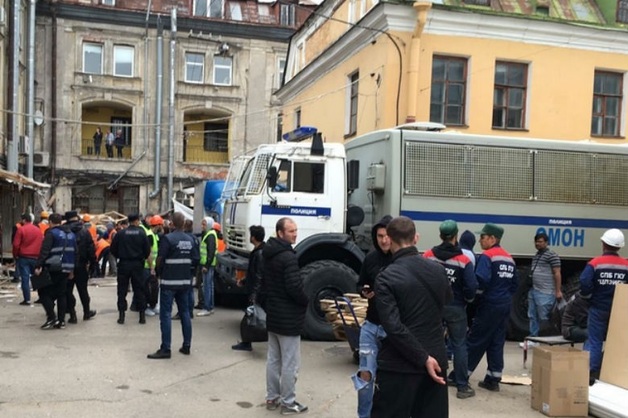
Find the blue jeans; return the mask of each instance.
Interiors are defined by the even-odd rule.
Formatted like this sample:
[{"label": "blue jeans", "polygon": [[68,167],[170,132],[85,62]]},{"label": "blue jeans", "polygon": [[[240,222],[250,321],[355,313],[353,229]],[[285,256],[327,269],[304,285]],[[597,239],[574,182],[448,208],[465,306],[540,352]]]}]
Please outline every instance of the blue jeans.
[{"label": "blue jeans", "polygon": [[583,350],[590,352],[590,371],[600,372],[601,368],[603,355],[602,352],[603,344],[606,338],[607,334],[610,316],[610,312],[591,307],[589,310],[588,323],[588,339],[584,342]]},{"label": "blue jeans", "polygon": [[[385,338],[386,334],[382,326],[374,324],[366,320],[363,324],[360,330],[359,353],[359,368],[357,373],[351,377],[355,388],[358,392],[358,418],[366,418],[370,417],[373,403],[374,383],[376,377],[378,352],[381,346],[381,340]],[[371,375],[370,381],[366,381],[359,377],[359,373],[363,371],[368,371]]]},{"label": "blue jeans", "polygon": [[214,309],[214,282],[213,278],[214,274],[214,268],[210,267],[206,273],[203,273],[203,282],[204,304],[204,309],[209,311]]},{"label": "blue jeans", "polygon": [[34,272],[36,261],[36,259],[19,257],[16,263],[17,270],[21,279],[21,288],[23,295],[24,301],[30,302],[30,277]]},{"label": "blue jeans", "polygon": [[446,324],[448,334],[454,357],[453,362],[453,373],[454,379],[458,388],[463,388],[468,386],[468,359],[466,335],[467,335],[467,316],[465,307],[456,305],[448,305],[444,307],[443,318]]},{"label": "blue jeans", "polygon": [[554,294],[543,293],[533,288],[528,291],[528,316],[530,324],[530,336],[538,336],[539,334],[541,323],[549,320],[552,309],[556,301]]},{"label": "blue jeans", "polygon": [[189,288],[185,288],[176,290],[160,288],[160,324],[162,341],[160,349],[164,351],[171,351],[171,320],[173,300],[175,300],[178,308],[181,322],[183,337],[183,346],[190,346],[192,337],[192,329],[189,305]]}]

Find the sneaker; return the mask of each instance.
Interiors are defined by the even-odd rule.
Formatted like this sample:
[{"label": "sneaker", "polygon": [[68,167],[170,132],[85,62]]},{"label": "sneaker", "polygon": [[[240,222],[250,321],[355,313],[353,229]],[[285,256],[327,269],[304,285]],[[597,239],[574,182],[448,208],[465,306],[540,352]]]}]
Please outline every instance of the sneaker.
[{"label": "sneaker", "polygon": [[96,310],[91,310],[88,312],[84,313],[83,319],[84,321],[89,320],[95,316],[96,316],[97,312]]},{"label": "sneaker", "polygon": [[171,357],[171,353],[169,350],[167,351],[160,348],[160,349],[155,352],[156,353],[148,354],[147,357],[149,359],[170,359]]},{"label": "sneaker", "polygon": [[456,395],[458,399],[466,399],[475,396],[475,391],[468,385],[457,389],[457,395]]},{"label": "sneaker", "polygon": [[279,408],[280,404],[279,398],[275,398],[277,399],[270,400],[266,400],[266,409],[272,411],[273,411]]},{"label": "sneaker", "polygon": [[185,355],[190,355],[190,346],[186,345],[183,345],[179,350],[179,352]]},{"label": "sneaker", "polygon": [[484,389],[494,392],[499,392],[500,390],[499,383],[497,382],[483,381],[478,382],[478,386]]},{"label": "sneaker", "polygon": [[19,305],[24,306],[29,306],[31,305],[30,302],[31,301],[27,301],[25,300],[21,302],[20,301]]},{"label": "sneaker", "polygon": [[170,318],[173,320],[179,320],[181,319],[179,313],[176,314]]},{"label": "sneaker", "polygon": [[212,315],[213,311],[209,311],[204,309],[197,313],[197,316],[201,317],[206,316]]},{"label": "sneaker", "polygon": [[72,314],[70,314],[70,319],[69,317],[68,323],[73,324],[77,324],[78,321],[76,313]]},{"label": "sneaker", "polygon": [[195,307],[194,305],[194,309],[199,310],[203,310],[204,308],[204,306],[199,304],[198,303]]},{"label": "sneaker", "polygon": [[302,413],[308,411],[308,407],[299,403],[295,401],[293,404],[289,405],[282,405],[281,408],[281,415],[293,415]]},{"label": "sneaker", "polygon": [[43,330],[48,330],[52,329],[55,325],[56,324],[56,320],[47,320],[40,328]]},{"label": "sneaker", "polygon": [[456,381],[452,379],[448,378],[447,379],[447,386],[452,387],[457,387]]},{"label": "sneaker", "polygon": [[66,325],[64,321],[57,321],[54,326],[55,329],[65,329]]},{"label": "sneaker", "polygon": [[148,307],[145,311],[145,315],[151,317],[156,315],[156,314],[153,309],[149,308]]},{"label": "sneaker", "polygon": [[[536,347],[540,345],[541,344],[533,341],[528,341],[527,343],[528,349],[531,348]],[[525,348],[525,342],[520,342],[519,345],[520,348]]]}]

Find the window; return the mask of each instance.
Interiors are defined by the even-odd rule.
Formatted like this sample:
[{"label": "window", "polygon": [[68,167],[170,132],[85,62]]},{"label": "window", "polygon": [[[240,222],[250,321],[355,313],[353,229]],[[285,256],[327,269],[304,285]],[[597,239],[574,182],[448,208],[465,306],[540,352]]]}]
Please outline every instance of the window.
[{"label": "window", "polygon": [[301,108],[297,108],[295,111],[295,129],[298,129],[300,126],[301,128]]},{"label": "window", "polygon": [[202,83],[204,79],[204,55],[196,53],[185,53],[185,81],[189,83]]},{"label": "window", "polygon": [[204,151],[215,152],[221,152],[225,153],[228,152],[228,138],[229,124],[227,123],[206,122],[204,125],[204,139],[203,143]]},{"label": "window", "polygon": [[276,72],[277,76],[276,87],[279,88],[282,86],[285,68],[286,62],[286,58],[282,57],[277,59],[277,70]]},{"label": "window", "polygon": [[194,0],[194,7],[193,12],[194,16],[201,16],[217,18],[223,18],[223,0]]},{"label": "window", "polygon": [[356,0],[349,0],[347,16],[347,20],[349,23],[353,23],[356,21],[355,16],[355,12],[356,6],[355,4]]},{"label": "window", "polygon": [[281,143],[282,139],[283,127],[283,115],[284,114],[280,113],[277,116],[277,122],[276,141]]},{"label": "window", "polygon": [[292,162],[288,160],[281,160],[278,171],[277,182],[273,192],[288,192],[292,191],[306,193],[314,193],[319,194],[324,193],[325,165],[321,163],[297,162]]},{"label": "window", "polygon": [[628,24],[628,0],[618,0],[617,5],[617,14],[616,19],[618,23],[621,23]]},{"label": "window", "polygon": [[464,0],[464,4],[469,5],[488,6],[490,7],[490,0]]},{"label": "window", "polygon": [[258,14],[261,16],[265,16],[265,17],[270,15],[270,10],[268,5],[263,4],[259,4],[258,7]]},{"label": "window", "polygon": [[102,44],[85,43],[83,46],[83,72],[87,73],[96,74],[103,74],[102,65]]},{"label": "window", "polygon": [[623,74],[601,71],[596,71],[594,79],[594,89],[591,134],[601,136],[618,137],[620,133],[621,103],[623,99],[622,95],[623,85]]},{"label": "window", "polygon": [[280,25],[287,26],[296,26],[295,6],[292,4],[280,4]]},{"label": "window", "polygon": [[348,117],[345,131],[347,135],[354,135],[357,131],[358,102],[359,80],[359,72],[356,72],[349,76],[347,109],[347,113]]},{"label": "window", "polygon": [[125,46],[120,46],[116,45],[114,48],[114,65],[113,74],[116,76],[133,77],[134,49],[133,47]]},{"label": "window", "polygon": [[440,123],[447,125],[464,125],[465,121],[465,101],[467,70],[467,60],[464,58],[459,58],[439,56],[434,56],[432,66],[431,96],[430,105],[430,121]]},{"label": "window", "polygon": [[233,20],[241,21],[242,19],[242,15],[241,8],[239,3],[231,3],[229,4],[230,8],[230,12],[231,18]]},{"label": "window", "polygon": [[523,129],[525,125],[525,104],[527,84],[527,65],[518,63],[506,62],[496,62],[494,81],[494,94],[493,117],[492,124],[493,128],[512,129]]},{"label": "window", "polygon": [[115,6],[115,0],[101,0],[101,4],[107,6]]},{"label": "window", "polygon": [[213,83],[217,85],[232,85],[232,57],[214,56],[214,67],[213,76],[214,78]]}]

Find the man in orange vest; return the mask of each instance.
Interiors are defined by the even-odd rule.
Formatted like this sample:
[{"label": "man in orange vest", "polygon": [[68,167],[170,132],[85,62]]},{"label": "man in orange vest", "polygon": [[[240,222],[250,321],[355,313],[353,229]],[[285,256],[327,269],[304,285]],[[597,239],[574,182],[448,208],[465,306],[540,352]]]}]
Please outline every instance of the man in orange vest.
[{"label": "man in orange vest", "polygon": [[42,233],[43,236],[49,227],[48,219],[50,214],[46,211],[42,211],[40,214],[40,221],[38,225],[38,226]]}]

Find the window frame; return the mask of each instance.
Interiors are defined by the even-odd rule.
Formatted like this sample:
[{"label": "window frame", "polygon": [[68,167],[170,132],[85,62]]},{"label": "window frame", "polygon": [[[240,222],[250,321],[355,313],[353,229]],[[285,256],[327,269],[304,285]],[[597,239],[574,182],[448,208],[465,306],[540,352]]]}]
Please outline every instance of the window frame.
[{"label": "window frame", "polygon": [[[220,18],[220,19],[224,18],[224,5],[225,5],[223,0],[194,0],[192,14],[194,16],[214,18]],[[220,2],[220,11],[219,15],[212,15],[212,3],[216,2]],[[205,13],[198,13],[198,6],[199,2],[203,2],[205,6]]]},{"label": "window frame", "polygon": [[[277,57],[277,69],[276,73],[278,77],[277,76],[276,85],[276,89],[278,89],[282,87],[282,82],[284,77],[287,60],[287,58],[285,57]],[[283,64],[282,66],[282,62],[283,60]]]},{"label": "window frame", "polygon": [[346,116],[345,137],[353,136],[357,133],[359,96],[359,70],[357,70],[347,76],[348,83],[347,87]]},{"label": "window frame", "polygon": [[622,24],[628,24],[628,0],[617,0],[616,22]]},{"label": "window frame", "polygon": [[101,0],[100,3],[100,4],[104,6],[115,7],[115,0]]},{"label": "window frame", "polygon": [[[185,62],[185,69],[184,80],[186,83],[197,84],[203,84],[205,77],[205,54],[196,52],[186,51],[184,56]],[[201,66],[201,71],[200,80],[192,80],[188,78],[188,65],[197,66]],[[202,58],[200,65],[196,63],[189,62],[187,57],[192,55],[197,56]]]},{"label": "window frame", "polygon": [[[243,16],[242,9],[239,3],[237,2],[230,2],[229,5],[229,11],[231,20],[237,21],[241,21],[243,20]],[[238,17],[237,19],[234,15],[235,15],[239,16]]]},{"label": "window frame", "polygon": [[[464,57],[458,57],[442,55],[434,55],[432,61],[432,72],[431,87],[433,92],[435,81],[444,83],[443,96],[438,104],[441,106],[441,111],[437,118],[432,115],[432,106],[435,102],[432,101],[432,96],[430,93],[430,121],[453,126],[466,126],[467,99],[468,75],[468,58]],[[447,109],[455,105],[450,105],[448,94],[450,85],[462,85],[462,99],[460,105],[456,104],[460,109],[460,119],[457,124],[448,122],[448,118]],[[451,81],[448,76],[449,73],[448,68],[452,62],[462,62],[463,66],[463,72],[462,81]],[[445,78],[441,80],[435,80],[433,71],[436,60],[443,60],[445,67]]]},{"label": "window frame", "polygon": [[[492,129],[509,130],[526,130],[526,118],[527,114],[526,110],[527,104],[529,63],[498,60],[495,64],[494,77],[493,104],[492,124]],[[524,71],[523,74],[523,85],[497,83],[495,79],[497,75],[497,67],[500,65],[507,65],[506,72],[511,71],[513,67],[522,67]],[[522,101],[520,109],[520,126],[508,126],[508,115],[510,110],[518,109],[518,107],[510,105],[509,101],[511,94],[516,90],[522,90]],[[503,97],[502,104],[497,106],[495,102],[495,96],[498,91],[503,91]],[[496,113],[497,109],[501,109],[502,113],[501,121],[501,125],[495,125]]]},{"label": "window frame", "polygon": [[203,126],[204,131],[203,134],[203,150],[207,152],[211,152],[228,153],[229,149],[229,120],[225,122],[205,122]]},{"label": "window frame", "polygon": [[[213,69],[212,80],[214,85],[223,86],[233,86],[233,57],[229,56],[221,55],[214,55],[213,60]],[[228,83],[219,83],[217,80],[217,69],[229,69],[229,79]],[[229,66],[222,64],[216,64],[216,58],[229,60]]]},{"label": "window frame", "polygon": [[[623,119],[622,114],[622,105],[624,98],[624,81],[625,73],[603,70],[595,70],[594,77],[593,96],[592,107],[591,136],[614,138],[621,138],[622,124]],[[617,77],[618,85],[618,93],[595,92],[596,84],[595,80],[599,75],[612,76]],[[617,102],[617,108],[614,116],[607,116],[607,106],[609,99],[615,99]],[[615,125],[614,132],[609,134],[606,130],[606,119],[615,119]],[[595,117],[601,118],[601,131],[594,132],[593,127]],[[595,112],[595,104],[596,98],[600,98],[602,102],[601,108],[601,112]]]},{"label": "window frame", "polygon": [[[133,78],[135,74],[134,70],[135,56],[135,48],[129,45],[115,44],[113,47],[112,74],[116,77]],[[117,52],[120,51],[125,51],[123,50],[131,51],[131,71],[130,75],[126,74],[117,74]]]},{"label": "window frame", "polygon": [[279,20],[279,24],[282,26],[287,26],[291,27],[296,26],[296,9],[294,4],[288,4],[280,3]]},{"label": "window frame", "polygon": [[[100,75],[104,74],[104,63],[103,54],[104,46],[102,43],[88,42],[83,42],[82,44],[83,68],[82,66],[83,73],[90,74]],[[86,47],[97,47],[100,52],[100,72],[93,72],[87,71],[86,64]]]}]

